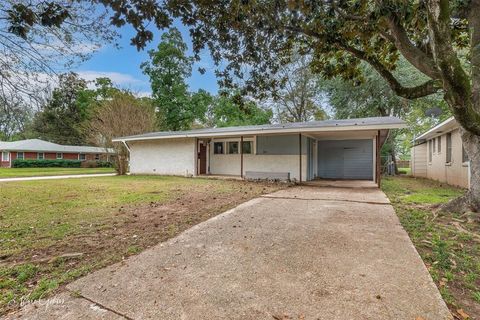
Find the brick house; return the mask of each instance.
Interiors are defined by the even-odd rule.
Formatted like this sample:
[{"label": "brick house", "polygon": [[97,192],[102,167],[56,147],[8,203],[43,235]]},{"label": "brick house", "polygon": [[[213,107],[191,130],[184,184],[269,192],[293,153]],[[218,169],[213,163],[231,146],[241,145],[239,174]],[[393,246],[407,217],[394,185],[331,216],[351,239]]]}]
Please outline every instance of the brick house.
[{"label": "brick house", "polygon": [[42,159],[53,160],[57,159],[87,161],[90,160],[100,160],[105,161],[110,160],[110,156],[114,154],[114,150],[99,147],[85,146],[79,146],[61,145],[38,139],[28,139],[19,141],[7,142],[0,141],[0,167],[11,167],[13,162],[16,159],[35,160],[44,160]]}]

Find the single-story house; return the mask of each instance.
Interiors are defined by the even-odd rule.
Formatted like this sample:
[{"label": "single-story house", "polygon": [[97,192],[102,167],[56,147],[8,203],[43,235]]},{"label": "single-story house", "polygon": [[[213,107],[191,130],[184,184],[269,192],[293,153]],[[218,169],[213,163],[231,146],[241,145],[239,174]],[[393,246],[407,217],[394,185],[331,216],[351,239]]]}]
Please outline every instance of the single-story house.
[{"label": "single-story house", "polygon": [[0,148],[1,158],[0,167],[11,167],[14,160],[17,159],[34,160],[53,159],[78,160],[82,161],[93,160],[110,160],[109,156],[115,153],[113,149],[108,149],[99,147],[85,146],[78,146],[62,145],[38,139],[27,139],[18,141],[8,142],[0,141]]},{"label": "single-story house", "polygon": [[459,123],[452,117],[432,128],[414,139],[414,145],[411,150],[411,175],[418,177],[423,177],[466,188],[470,187],[470,163],[464,149],[459,130]]},{"label": "single-story house", "polygon": [[294,123],[200,129],[174,132],[157,132],[118,138],[112,141],[123,142],[130,152],[130,173],[135,174],[181,175],[185,176],[216,175],[238,176],[249,179],[280,179],[302,181],[318,178],[333,179],[362,179],[380,182],[380,149],[386,138],[390,129],[405,128],[405,122],[395,117],[375,117],[370,118],[318,121]]}]

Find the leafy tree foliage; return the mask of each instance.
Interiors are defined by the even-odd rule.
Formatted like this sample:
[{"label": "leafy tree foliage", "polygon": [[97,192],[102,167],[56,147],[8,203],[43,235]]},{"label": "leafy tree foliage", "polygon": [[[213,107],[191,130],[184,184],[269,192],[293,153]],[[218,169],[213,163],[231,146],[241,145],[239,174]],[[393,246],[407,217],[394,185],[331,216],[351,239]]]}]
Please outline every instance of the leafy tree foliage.
[{"label": "leafy tree foliage", "polygon": [[38,113],[35,116],[32,125],[32,134],[39,138],[53,142],[63,144],[80,145],[85,143],[85,136],[82,129],[82,125],[87,118],[85,110],[81,110],[77,101],[81,92],[87,89],[87,82],[74,73],[63,74],[59,78],[59,86],[53,90],[51,97]]},{"label": "leafy tree foliage", "polygon": [[218,96],[214,97],[207,111],[207,116],[206,125],[210,127],[220,127],[267,124],[271,122],[273,115],[271,108],[264,108],[259,106],[253,101],[243,97],[239,92],[222,91]]},{"label": "leafy tree foliage", "polygon": [[201,111],[196,108],[197,104],[193,103],[192,96],[186,83],[186,79],[191,75],[193,59],[186,54],[187,46],[184,42],[180,33],[176,28],[172,28],[167,32],[162,35],[161,41],[156,50],[149,51],[150,61],[143,63],[141,66],[145,74],[149,76],[153,94],[153,98],[158,109],[157,115],[158,127],[164,130],[171,130],[175,131],[189,129],[200,114],[196,111]]},{"label": "leafy tree foliage", "polygon": [[311,57],[295,54],[293,62],[280,68],[278,78],[283,84],[281,88],[272,90],[272,106],[276,109],[279,122],[302,122],[314,120],[323,120],[327,118],[327,114],[322,107],[322,103],[325,98],[322,91],[318,90],[318,84],[319,80],[318,75],[313,74],[310,67]]}]

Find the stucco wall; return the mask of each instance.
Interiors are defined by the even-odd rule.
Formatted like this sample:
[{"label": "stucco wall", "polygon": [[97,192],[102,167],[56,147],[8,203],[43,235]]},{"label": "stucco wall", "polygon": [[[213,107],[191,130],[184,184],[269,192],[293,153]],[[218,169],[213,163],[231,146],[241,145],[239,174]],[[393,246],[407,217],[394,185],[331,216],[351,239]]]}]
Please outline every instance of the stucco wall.
[{"label": "stucco wall", "polygon": [[[435,138],[435,152],[432,152],[432,160],[430,163],[428,156],[429,151],[428,142],[422,145],[424,150],[415,150],[415,155],[412,154],[412,157],[419,159],[418,162],[421,162],[420,157],[425,158],[426,164],[426,177],[431,179],[466,188],[469,188],[468,173],[469,168],[466,163],[463,163],[462,158],[462,143],[460,134],[458,129],[451,131],[452,135],[452,161],[448,164],[446,163],[447,143],[447,137],[446,139],[447,132],[441,135],[441,152],[438,151],[438,140]],[[424,175],[414,174],[416,176],[424,177]],[[421,154],[423,153],[419,151],[423,151],[424,156]]]},{"label": "stucco wall", "polygon": [[151,141],[147,141],[129,142],[130,150],[130,172],[133,174],[148,174],[171,175],[191,175],[195,174],[195,139],[191,138],[184,139],[170,139]]},{"label": "stucco wall", "polygon": [[411,167],[412,171],[411,172],[413,176],[420,177],[427,177],[427,157],[428,147],[427,149],[428,143],[423,143],[425,144],[418,145],[411,148]]}]

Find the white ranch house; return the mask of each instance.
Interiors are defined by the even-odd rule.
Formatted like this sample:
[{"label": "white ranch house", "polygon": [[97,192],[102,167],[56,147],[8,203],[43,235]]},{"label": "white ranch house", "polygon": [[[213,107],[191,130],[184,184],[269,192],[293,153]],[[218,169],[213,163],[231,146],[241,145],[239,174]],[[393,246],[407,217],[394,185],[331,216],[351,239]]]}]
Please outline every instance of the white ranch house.
[{"label": "white ranch house", "polygon": [[198,129],[194,130],[173,132],[157,132],[118,138],[113,141],[124,143],[130,153],[130,174],[178,175],[187,176],[215,175],[236,176],[249,179],[273,179],[303,181],[319,178],[326,179],[357,179],[370,180],[380,183],[380,155],[379,151],[391,129],[405,128],[405,122],[395,117],[374,117],[357,119],[316,121],[309,122],[250,126]]}]

